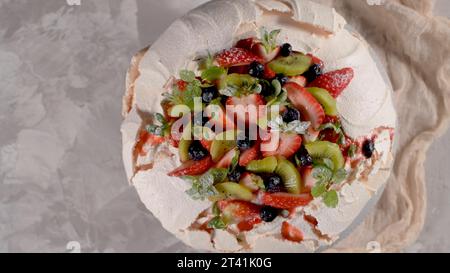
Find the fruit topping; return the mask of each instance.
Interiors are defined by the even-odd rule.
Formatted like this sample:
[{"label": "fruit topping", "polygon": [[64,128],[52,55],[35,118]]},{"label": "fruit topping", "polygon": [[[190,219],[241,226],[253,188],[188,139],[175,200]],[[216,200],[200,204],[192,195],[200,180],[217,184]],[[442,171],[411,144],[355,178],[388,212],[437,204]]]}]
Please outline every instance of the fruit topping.
[{"label": "fruit topping", "polygon": [[312,200],[312,196],[308,193],[301,194],[279,193],[264,193],[262,196],[262,204],[280,209],[285,209],[289,210],[297,207],[304,206],[308,205]]},{"label": "fruit topping", "polygon": [[285,85],[285,89],[286,89],[288,93],[288,97],[294,107],[301,111],[302,117],[311,122],[311,124],[314,129],[318,129],[323,122],[325,117],[325,113],[323,108],[320,103],[316,100],[312,94],[308,92],[305,88],[297,84],[290,82]]},{"label": "fruit topping", "polygon": [[296,109],[288,107],[287,106],[286,111],[283,112],[282,116],[283,120],[285,123],[289,123],[296,120],[300,120],[300,112]]},{"label": "fruit topping", "polygon": [[295,53],[287,57],[280,57],[276,59],[269,63],[269,67],[276,73],[280,73],[289,76],[295,76],[303,74],[304,72],[308,70],[312,63],[312,58],[301,53]]},{"label": "fruit topping", "polygon": [[191,160],[189,159],[193,159],[190,156],[189,150],[192,143],[192,141],[190,140],[181,139],[179,142],[178,146],[178,150],[181,162],[185,162]]},{"label": "fruit topping", "polygon": [[225,67],[247,65],[255,61],[257,61],[262,62],[261,58],[250,51],[246,49],[240,48],[232,48],[230,49],[222,52],[217,55],[216,55],[215,59],[220,66]]},{"label": "fruit topping", "polygon": [[314,176],[313,169],[313,167],[311,166],[307,166],[309,167],[302,168],[301,173],[303,185],[303,189],[301,189],[305,192],[310,192],[313,187],[315,186],[318,181]]},{"label": "fruit topping", "polygon": [[296,156],[297,164],[302,167],[305,167],[310,166],[313,164],[313,160],[311,156],[306,149],[304,145],[303,144],[296,154]]},{"label": "fruit topping", "polygon": [[253,38],[248,38],[240,40],[236,43],[235,47],[240,48],[246,49],[250,50],[255,42],[255,39]]},{"label": "fruit topping", "polygon": [[273,193],[279,192],[283,191],[283,183],[281,177],[277,175],[273,174],[268,174],[263,179],[266,192]]},{"label": "fruit topping", "polygon": [[265,187],[263,179],[259,176],[252,173],[246,172],[244,172],[241,176],[239,183],[240,184],[249,189],[253,192],[256,192],[261,189],[264,189]]},{"label": "fruit topping", "polygon": [[249,202],[237,200],[222,200],[217,202],[217,205],[221,212],[222,216],[227,223],[257,223],[261,220],[260,215],[260,206],[256,205]]},{"label": "fruit topping", "polygon": [[237,166],[237,167],[230,171],[227,176],[230,181],[235,182],[239,182],[243,173],[245,172],[245,169],[243,167],[239,166]]},{"label": "fruit topping", "polygon": [[321,64],[318,64],[314,63],[303,75],[309,83],[314,81],[315,79],[321,75],[322,75],[322,69],[320,65]]},{"label": "fruit topping", "polygon": [[228,152],[216,163],[215,167],[218,168],[228,168],[232,165],[233,161],[233,160],[236,156],[239,153],[237,149],[233,149]]},{"label": "fruit topping", "polygon": [[194,140],[189,147],[188,152],[190,158],[196,161],[200,160],[204,158],[209,155],[209,153],[198,140]]},{"label": "fruit topping", "polygon": [[336,171],[344,166],[345,161],[339,146],[337,144],[326,141],[317,141],[308,143],[304,146],[313,159],[321,159],[326,158],[331,160],[333,164],[333,170]]},{"label": "fruit topping", "polygon": [[261,78],[264,74],[264,65],[258,62],[252,62],[249,67],[248,74],[252,76],[253,77],[257,78]]},{"label": "fruit topping", "polygon": [[174,176],[178,177],[183,176],[188,176],[200,175],[206,172],[210,168],[213,166],[213,162],[210,156],[208,156],[203,159],[198,161],[191,160],[186,162],[185,162],[179,167],[167,174],[170,176]]},{"label": "fruit topping", "polygon": [[261,219],[265,222],[271,222],[279,215],[280,211],[281,210],[268,206],[263,206],[260,211],[260,215]]},{"label": "fruit topping", "polygon": [[259,154],[260,146],[258,142],[257,144],[255,144],[250,148],[244,151],[241,151],[241,154],[239,160],[239,165],[245,167],[252,161],[258,158],[260,153]]},{"label": "fruit topping", "polygon": [[209,103],[218,96],[218,91],[216,86],[212,86],[210,87],[206,87],[202,89],[202,101],[205,103]]},{"label": "fruit topping", "polygon": [[[240,109],[237,107],[232,111],[227,112],[229,120],[233,120],[233,116],[229,116],[233,113],[235,119],[239,121],[246,124],[250,121],[251,116],[250,115],[253,111],[252,112],[253,106],[257,111],[259,110],[258,106],[265,105],[265,101],[263,96],[259,94],[250,94],[252,95],[237,97],[229,97],[226,102],[226,105],[235,106],[243,106],[245,109]],[[259,114],[256,112],[257,117],[252,117],[252,119],[258,118]]]},{"label": "fruit topping", "polygon": [[241,150],[246,150],[250,148],[254,145],[255,141],[250,140],[248,136],[244,136],[244,137],[241,136],[240,138],[244,138],[243,139],[239,139],[238,137],[237,144],[237,145]]},{"label": "fruit topping", "polygon": [[292,82],[297,84],[303,87],[305,87],[307,83],[307,81],[305,77],[303,76],[294,76],[289,78],[289,82]]},{"label": "fruit topping", "polygon": [[323,74],[319,76],[319,77],[309,84],[310,87],[317,87],[325,89],[336,99],[342,92],[350,83],[354,76],[354,72],[352,68],[345,68],[343,69],[334,71]]},{"label": "fruit topping", "polygon": [[247,188],[243,186],[240,184],[232,182],[223,182],[225,183],[220,183],[216,185],[215,186],[218,192],[222,194],[227,198],[235,198],[241,200],[247,201],[251,201],[254,197],[252,192]]},{"label": "fruit topping", "polygon": [[363,145],[362,146],[362,151],[365,157],[367,158],[371,158],[375,150],[375,146],[373,141],[369,139],[369,140],[364,141]]},{"label": "fruit topping", "polygon": [[236,135],[236,131],[232,130],[230,130],[217,135],[213,141],[211,145],[211,149],[210,151],[212,158],[213,162],[218,162],[226,153],[236,147],[236,140],[235,142]]},{"label": "fruit topping", "polygon": [[299,243],[300,242],[303,240],[303,234],[300,229],[290,224],[286,221],[285,220],[282,224],[281,231],[282,237],[285,239],[290,241]]},{"label": "fruit topping", "polygon": [[276,157],[272,156],[273,157],[267,157],[263,159],[259,160],[254,160],[249,163],[246,167],[247,171],[253,172],[256,173],[273,173],[277,167],[278,161]]},{"label": "fruit topping", "polygon": [[326,115],[333,117],[337,116],[338,114],[336,103],[336,101],[330,94],[327,90],[321,88],[311,87],[312,88],[307,88],[307,89],[322,106],[324,110]]},{"label": "fruit topping", "polygon": [[292,50],[292,45],[288,43],[286,43],[281,46],[280,55],[284,57],[287,57],[291,55],[293,48]]},{"label": "fruit topping", "polygon": [[278,158],[278,163],[275,172],[281,179],[283,183],[284,187],[287,191],[288,192],[294,194],[298,194],[301,192],[301,188],[302,184],[301,177],[297,169],[293,163],[286,159],[282,157]]},{"label": "fruit topping", "polygon": [[[271,133],[271,139],[263,142],[267,144],[273,141],[272,137],[279,137],[278,145],[275,149],[271,149],[267,151],[263,149],[262,153],[264,157],[275,156],[283,156],[288,158],[295,154],[300,147],[302,143],[302,139],[300,135],[293,133],[283,133],[279,134]],[[268,146],[270,145],[265,145]]]},{"label": "fruit topping", "polygon": [[289,78],[283,74],[279,73],[281,74],[276,74],[276,79],[280,82],[281,86],[284,86],[289,80]]},{"label": "fruit topping", "polygon": [[266,64],[263,66],[265,66],[264,69],[263,78],[267,80],[271,80],[276,77],[276,73]]}]

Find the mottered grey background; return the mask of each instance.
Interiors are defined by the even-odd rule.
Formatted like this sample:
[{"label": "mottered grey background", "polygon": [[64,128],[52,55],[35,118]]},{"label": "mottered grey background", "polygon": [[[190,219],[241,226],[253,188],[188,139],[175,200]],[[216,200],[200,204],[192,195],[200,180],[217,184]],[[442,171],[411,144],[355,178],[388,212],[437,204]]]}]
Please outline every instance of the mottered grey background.
[{"label": "mottered grey background", "polygon": [[[173,20],[205,0],[0,0],[0,252],[152,252],[156,251],[173,252],[192,251],[163,229],[159,223],[139,200],[135,190],[127,184],[121,160],[121,142],[119,129],[121,122],[121,97],[124,91],[125,73],[132,55],[156,39]],[[450,252],[450,236],[447,231],[450,224],[450,169],[448,165],[450,158],[450,134],[449,132],[431,146],[426,164],[428,196],[428,211],[426,225],[418,241],[405,251],[412,252]],[[439,0],[435,9],[437,14],[450,17],[450,4],[448,0]]]}]

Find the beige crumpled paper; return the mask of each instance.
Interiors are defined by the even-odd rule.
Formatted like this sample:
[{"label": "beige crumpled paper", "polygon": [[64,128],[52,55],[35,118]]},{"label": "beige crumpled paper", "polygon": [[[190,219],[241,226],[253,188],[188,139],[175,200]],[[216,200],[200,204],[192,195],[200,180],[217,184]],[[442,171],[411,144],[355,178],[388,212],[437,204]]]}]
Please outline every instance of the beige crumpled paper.
[{"label": "beige crumpled paper", "polygon": [[[424,174],[424,163],[427,151],[434,139],[445,132],[450,118],[450,21],[446,18],[432,16],[434,0],[395,0],[388,1],[345,0],[325,1],[332,5],[372,44],[385,66],[394,88],[394,100],[398,114],[397,153],[392,174],[384,193],[377,206],[357,229],[348,237],[329,250],[333,252],[368,252],[373,247],[381,247],[381,252],[399,252],[416,240],[424,224],[426,209],[426,182]],[[367,3],[378,4],[372,6]]]}]

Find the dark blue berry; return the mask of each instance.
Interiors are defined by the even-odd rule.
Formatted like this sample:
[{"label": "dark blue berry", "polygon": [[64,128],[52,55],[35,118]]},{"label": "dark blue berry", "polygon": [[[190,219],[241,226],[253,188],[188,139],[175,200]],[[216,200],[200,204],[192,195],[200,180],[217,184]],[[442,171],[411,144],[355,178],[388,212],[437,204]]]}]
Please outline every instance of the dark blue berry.
[{"label": "dark blue berry", "polygon": [[314,64],[302,75],[308,80],[306,81],[311,82],[313,81],[322,74],[322,70],[319,64]]},{"label": "dark blue berry", "polygon": [[272,222],[278,215],[280,211],[280,210],[269,206],[263,206],[260,211],[260,215],[261,219],[265,222]]},{"label": "dark blue berry", "polygon": [[200,141],[193,141],[188,150],[188,151],[190,158],[196,161],[200,160],[204,158],[208,155],[208,151],[201,145]]},{"label": "dark blue berry", "polygon": [[229,181],[235,182],[239,182],[242,174],[245,170],[243,167],[237,166],[235,169],[228,173],[228,177]]},{"label": "dark blue berry", "polygon": [[195,114],[194,115],[194,125],[200,126],[204,126],[209,120],[210,119],[206,116],[205,116],[203,112],[199,112]]},{"label": "dark blue berry", "polygon": [[264,183],[266,192],[273,193],[281,192],[283,190],[283,186],[282,181],[280,177],[276,175],[269,175],[264,178]]},{"label": "dark blue berry", "polygon": [[276,78],[280,83],[283,87],[289,80],[289,78],[283,74],[277,74]]},{"label": "dark blue berry", "polygon": [[266,97],[274,95],[275,90],[274,89],[272,85],[267,81],[262,81],[261,84],[262,89],[261,94],[262,95]]},{"label": "dark blue berry", "polygon": [[202,101],[205,103],[209,103],[215,98],[218,96],[218,91],[216,86],[212,86],[210,87],[206,87],[202,89]]},{"label": "dark blue berry", "polygon": [[306,149],[305,146],[302,145],[300,149],[299,150],[296,155],[298,160],[299,160],[302,167],[310,166],[313,164],[313,160],[311,156]]},{"label": "dark blue berry", "polygon": [[254,62],[250,64],[249,71],[248,73],[253,77],[259,78],[263,76],[264,72],[264,65],[258,62]]},{"label": "dark blue berry", "polygon": [[282,116],[283,120],[285,123],[289,123],[293,121],[301,119],[300,118],[300,114],[298,110],[293,108],[288,107],[286,111],[284,112],[283,112]]},{"label": "dark blue berry", "polygon": [[251,141],[248,136],[244,136],[246,137],[239,137],[243,139],[238,139],[237,142],[237,146],[242,150],[246,150],[252,147],[254,143],[254,141]]},{"label": "dark blue berry", "polygon": [[292,46],[288,43],[282,44],[280,53],[283,57],[287,57],[291,55],[292,51]]},{"label": "dark blue berry", "polygon": [[371,158],[375,149],[374,142],[371,140],[367,140],[363,143],[362,150],[362,151],[365,157],[367,158]]}]

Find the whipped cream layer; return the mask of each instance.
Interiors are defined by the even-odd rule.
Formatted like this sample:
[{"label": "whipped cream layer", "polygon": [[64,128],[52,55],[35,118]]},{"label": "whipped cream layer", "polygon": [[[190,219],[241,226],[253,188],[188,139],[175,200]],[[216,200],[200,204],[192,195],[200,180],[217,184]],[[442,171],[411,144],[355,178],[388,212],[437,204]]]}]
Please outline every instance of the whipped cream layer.
[{"label": "whipped cream layer", "polygon": [[[136,163],[133,150],[138,132],[143,126],[143,117],[149,113],[162,112],[160,104],[165,85],[183,69],[195,69],[198,58],[230,47],[240,39],[258,35],[261,27],[282,30],[279,42],[290,42],[295,50],[312,53],[322,59],[329,71],[351,66],[356,73],[352,82],[336,101],[345,133],[354,139],[369,135],[378,127],[395,127],[396,115],[392,104],[390,85],[384,81],[370,53],[369,45],[358,34],[348,30],[344,18],[333,9],[307,0],[286,0],[282,1],[268,0],[251,1],[245,0],[225,0],[208,2],[174,22],[147,51],[136,56],[128,73],[127,90],[124,101],[125,120],[122,127],[124,163],[129,181],[135,186],[143,203],[161,222],[163,226],[187,244],[195,248],[211,251],[238,252],[309,252],[330,244],[339,237],[340,233],[348,228],[359,214],[364,213],[364,206],[386,182],[389,175],[392,142],[386,129],[375,143],[379,158],[367,179],[361,176],[362,169],[358,170],[357,179],[343,186],[339,193],[341,201],[336,209],[325,208],[319,198],[306,207],[300,209],[290,223],[303,231],[306,239],[300,244],[284,240],[280,235],[281,218],[271,223],[262,223],[253,230],[244,234],[243,240],[237,241],[235,235],[228,231],[215,231],[210,233],[192,228],[199,215],[212,205],[209,201],[193,200],[184,192],[191,186],[181,179],[167,176],[167,172],[180,165],[176,152],[172,153],[169,147],[159,147],[147,155],[144,161],[153,167],[135,172]],[[314,216],[318,222],[317,228],[303,220],[303,215]]]}]

